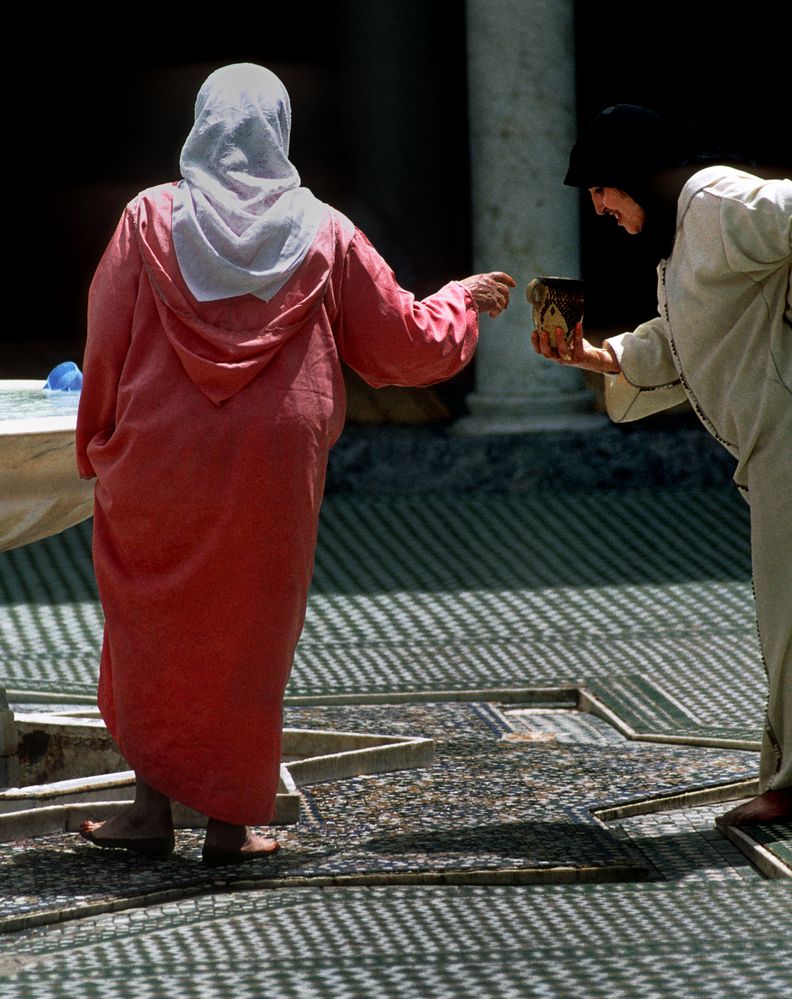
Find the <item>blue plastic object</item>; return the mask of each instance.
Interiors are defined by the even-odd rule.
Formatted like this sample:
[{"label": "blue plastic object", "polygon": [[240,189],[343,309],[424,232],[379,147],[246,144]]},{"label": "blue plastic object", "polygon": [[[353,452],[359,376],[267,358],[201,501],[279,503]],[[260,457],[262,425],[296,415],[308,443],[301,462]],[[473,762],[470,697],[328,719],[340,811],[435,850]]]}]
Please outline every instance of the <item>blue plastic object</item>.
[{"label": "blue plastic object", "polygon": [[70,360],[59,364],[50,372],[43,388],[50,391],[78,392],[82,389],[83,376],[77,365]]}]

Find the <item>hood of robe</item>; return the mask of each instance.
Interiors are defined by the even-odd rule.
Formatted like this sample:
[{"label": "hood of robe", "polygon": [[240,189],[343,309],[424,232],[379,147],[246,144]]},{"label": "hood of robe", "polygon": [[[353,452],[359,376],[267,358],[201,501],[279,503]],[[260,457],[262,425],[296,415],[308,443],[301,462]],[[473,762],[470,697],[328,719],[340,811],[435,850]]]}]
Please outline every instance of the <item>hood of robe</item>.
[{"label": "hood of robe", "polygon": [[149,189],[141,193],[130,206],[139,249],[163,330],[191,381],[212,403],[221,404],[249,384],[295,334],[299,333],[322,304],[332,270],[336,242],[334,217],[328,206],[323,205],[323,219],[313,239],[311,250],[281,290],[267,303],[251,295],[216,301],[199,302],[185,282],[173,247],[171,221],[176,184],[169,184]]}]

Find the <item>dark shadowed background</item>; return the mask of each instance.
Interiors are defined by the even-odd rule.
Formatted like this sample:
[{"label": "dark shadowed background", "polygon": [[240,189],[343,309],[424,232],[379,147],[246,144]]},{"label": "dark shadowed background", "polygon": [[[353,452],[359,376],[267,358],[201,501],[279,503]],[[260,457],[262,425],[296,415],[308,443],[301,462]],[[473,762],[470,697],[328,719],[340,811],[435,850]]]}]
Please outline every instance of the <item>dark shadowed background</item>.
[{"label": "dark shadowed background", "polygon": [[[49,55],[13,73],[5,235],[13,247],[9,276],[22,310],[4,329],[0,349],[0,377],[43,377],[58,361],[83,357],[85,304],[90,277],[125,203],[144,187],[178,177],[178,152],[190,127],[196,91],[210,71],[228,62],[251,61],[268,65],[283,79],[293,101],[292,157],[306,185],[354,219],[387,258],[402,283],[421,296],[473,269],[471,254],[464,0],[329,0],[325,3],[265,4],[244,14],[220,8],[201,16],[172,8],[110,28],[83,15],[51,15],[28,34],[47,33]],[[789,164],[788,94],[790,5],[758,4],[728,18],[713,4],[674,3],[651,7],[579,1],[576,12],[578,111],[581,124],[607,104],[625,101],[666,109],[709,126],[725,144],[747,152],[767,168],[780,171]],[[587,322],[590,329],[626,328],[655,312],[655,261],[643,254],[640,243],[607,224],[598,225],[589,205],[582,202],[582,265],[587,284]],[[473,366],[434,392],[439,414],[458,415],[475,374]],[[533,275],[514,273],[519,286]]]}]

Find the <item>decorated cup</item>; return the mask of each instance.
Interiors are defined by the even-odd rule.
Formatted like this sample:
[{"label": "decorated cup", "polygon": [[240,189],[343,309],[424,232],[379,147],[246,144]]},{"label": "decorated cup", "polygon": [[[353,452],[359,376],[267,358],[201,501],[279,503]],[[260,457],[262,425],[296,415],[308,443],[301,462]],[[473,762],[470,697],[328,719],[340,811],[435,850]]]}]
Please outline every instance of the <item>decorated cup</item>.
[{"label": "decorated cup", "polygon": [[584,304],[583,281],[578,279],[555,276],[541,276],[533,279],[526,287],[526,298],[532,306],[535,328],[540,331],[545,331],[549,334],[552,346],[556,343],[555,330],[560,328],[568,345],[572,342],[575,326],[582,321]]}]

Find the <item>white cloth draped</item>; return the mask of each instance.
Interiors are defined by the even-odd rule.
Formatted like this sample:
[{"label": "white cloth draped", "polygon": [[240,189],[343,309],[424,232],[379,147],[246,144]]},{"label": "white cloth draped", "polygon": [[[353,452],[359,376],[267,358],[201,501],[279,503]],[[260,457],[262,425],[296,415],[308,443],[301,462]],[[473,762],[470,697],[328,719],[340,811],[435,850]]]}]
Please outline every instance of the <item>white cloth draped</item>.
[{"label": "white cloth draped", "polygon": [[172,226],[174,246],[182,275],[196,299],[207,302],[251,293],[266,302],[275,296],[300,265],[312,243],[327,207],[300,183],[300,176],[288,157],[292,112],[288,93],[278,77],[263,67],[247,63],[228,66],[213,72],[200,89],[196,102],[194,125],[182,149],[180,162],[182,179],[175,193]]}]

